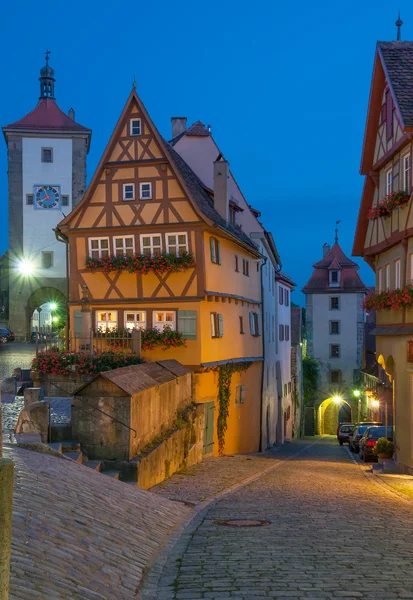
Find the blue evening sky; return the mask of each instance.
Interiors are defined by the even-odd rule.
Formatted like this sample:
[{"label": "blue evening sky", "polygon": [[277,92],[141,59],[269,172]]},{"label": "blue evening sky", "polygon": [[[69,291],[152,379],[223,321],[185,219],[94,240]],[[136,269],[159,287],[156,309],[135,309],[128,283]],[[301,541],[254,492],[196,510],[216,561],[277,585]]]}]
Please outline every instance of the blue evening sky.
[{"label": "blue evening sky", "polygon": [[[0,119],[2,126],[21,118],[35,106],[39,94],[37,78],[48,47],[52,52],[50,64],[56,71],[56,99],[62,110],[75,109],[77,121],[93,130],[91,150],[88,159],[88,181],[92,175],[130,91],[135,74],[138,85],[137,90],[159,130],[169,140],[171,116],[187,116],[189,124],[199,119],[212,126],[213,135],[224,153],[249,203],[261,211],[263,223],[273,234],[282,259],[283,268],[302,288],[312,272],[311,265],[321,257],[322,243],[333,241],[335,221],[340,220],[340,245],[350,256],[363,179],[358,175],[369,88],[376,40],[395,40],[397,9],[404,20],[403,39],[413,39],[413,6],[406,0],[347,0],[341,3],[324,0],[286,2],[275,1],[215,0],[200,2],[185,0],[128,3],[97,0],[62,2],[22,0],[8,3],[2,10],[3,24],[0,40],[2,91],[0,97]],[[7,170],[6,147],[3,142],[0,159],[0,253],[7,249]],[[364,283],[373,285],[373,271],[359,260]]]}]

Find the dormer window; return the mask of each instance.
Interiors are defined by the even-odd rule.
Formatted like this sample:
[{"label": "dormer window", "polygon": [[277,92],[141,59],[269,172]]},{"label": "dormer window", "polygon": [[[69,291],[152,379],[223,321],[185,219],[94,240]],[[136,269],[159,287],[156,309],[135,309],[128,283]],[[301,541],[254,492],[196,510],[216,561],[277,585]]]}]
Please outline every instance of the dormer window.
[{"label": "dormer window", "polygon": [[330,287],[339,287],[340,283],[340,271],[336,269],[332,269],[334,270],[330,270],[329,274],[330,276],[330,282],[329,280]]},{"label": "dormer window", "polygon": [[141,135],[141,119],[137,118],[130,120],[130,135],[133,136],[137,136]]},{"label": "dormer window", "polygon": [[235,226],[236,222],[236,211],[234,206],[230,205],[229,208],[229,220],[232,225]]}]

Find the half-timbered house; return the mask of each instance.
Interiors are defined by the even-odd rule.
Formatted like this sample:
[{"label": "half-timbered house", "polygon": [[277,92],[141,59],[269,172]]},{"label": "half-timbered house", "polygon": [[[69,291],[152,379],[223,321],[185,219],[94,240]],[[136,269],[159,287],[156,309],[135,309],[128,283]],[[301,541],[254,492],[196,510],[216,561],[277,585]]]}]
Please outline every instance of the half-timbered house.
[{"label": "half-timbered house", "polygon": [[376,326],[375,330],[377,359],[393,383],[394,420],[396,440],[396,458],[400,469],[413,470],[412,390],[413,386],[413,356],[411,352],[413,341],[413,249],[412,174],[411,169],[413,134],[413,42],[379,42],[376,49],[361,164],[361,173],[365,179],[355,237],[353,254],[364,258],[376,273],[376,293],[366,298],[367,308],[376,309]]},{"label": "half-timbered house", "polygon": [[[182,332],[186,346],[149,350],[144,355],[145,359],[174,358],[195,371],[196,399],[206,404],[206,452],[218,452],[217,420],[226,424],[225,453],[258,451],[260,431],[260,396],[262,380],[262,359],[260,270],[262,256],[251,238],[231,222],[228,183],[228,163],[220,157],[214,163],[214,192],[204,185],[184,160],[162,137],[133,88],[82,201],[59,225],[60,233],[68,240],[70,261],[70,323],[73,331],[81,305],[82,295],[87,286],[94,328],[103,330],[136,327],[152,330],[170,329]],[[228,406],[222,380],[230,369],[234,370]]]}]

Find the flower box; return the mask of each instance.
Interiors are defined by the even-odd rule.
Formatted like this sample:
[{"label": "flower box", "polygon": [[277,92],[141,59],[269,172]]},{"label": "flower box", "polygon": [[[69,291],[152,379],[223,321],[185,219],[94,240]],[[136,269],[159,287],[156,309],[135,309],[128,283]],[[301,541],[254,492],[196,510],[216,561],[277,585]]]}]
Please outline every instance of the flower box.
[{"label": "flower box", "polygon": [[409,284],[401,288],[376,293],[365,297],[362,305],[365,310],[398,310],[413,307],[413,285]]},{"label": "flower box", "polygon": [[386,218],[391,215],[392,211],[396,208],[400,207],[402,208],[409,202],[410,196],[406,194],[404,190],[399,190],[388,195],[378,204],[374,206],[369,210],[368,217],[369,220],[375,220],[381,217]]},{"label": "flower box", "polygon": [[184,252],[178,255],[166,253],[157,256],[153,256],[141,254],[136,254],[128,256],[112,256],[100,258],[86,257],[86,269],[92,272],[101,271],[105,273],[126,271],[130,273],[136,273],[147,274],[151,272],[164,273],[169,273],[180,272],[196,267],[195,259],[193,253]]}]

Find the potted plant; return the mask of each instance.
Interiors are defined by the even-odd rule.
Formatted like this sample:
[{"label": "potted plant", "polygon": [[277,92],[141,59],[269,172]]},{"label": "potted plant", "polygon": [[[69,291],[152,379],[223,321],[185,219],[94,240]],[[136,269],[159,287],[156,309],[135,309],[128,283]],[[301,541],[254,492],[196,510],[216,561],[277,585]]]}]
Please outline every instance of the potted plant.
[{"label": "potted plant", "polygon": [[379,438],[374,446],[373,451],[379,458],[384,459],[391,459],[393,455],[395,448],[394,443],[386,438]]}]

